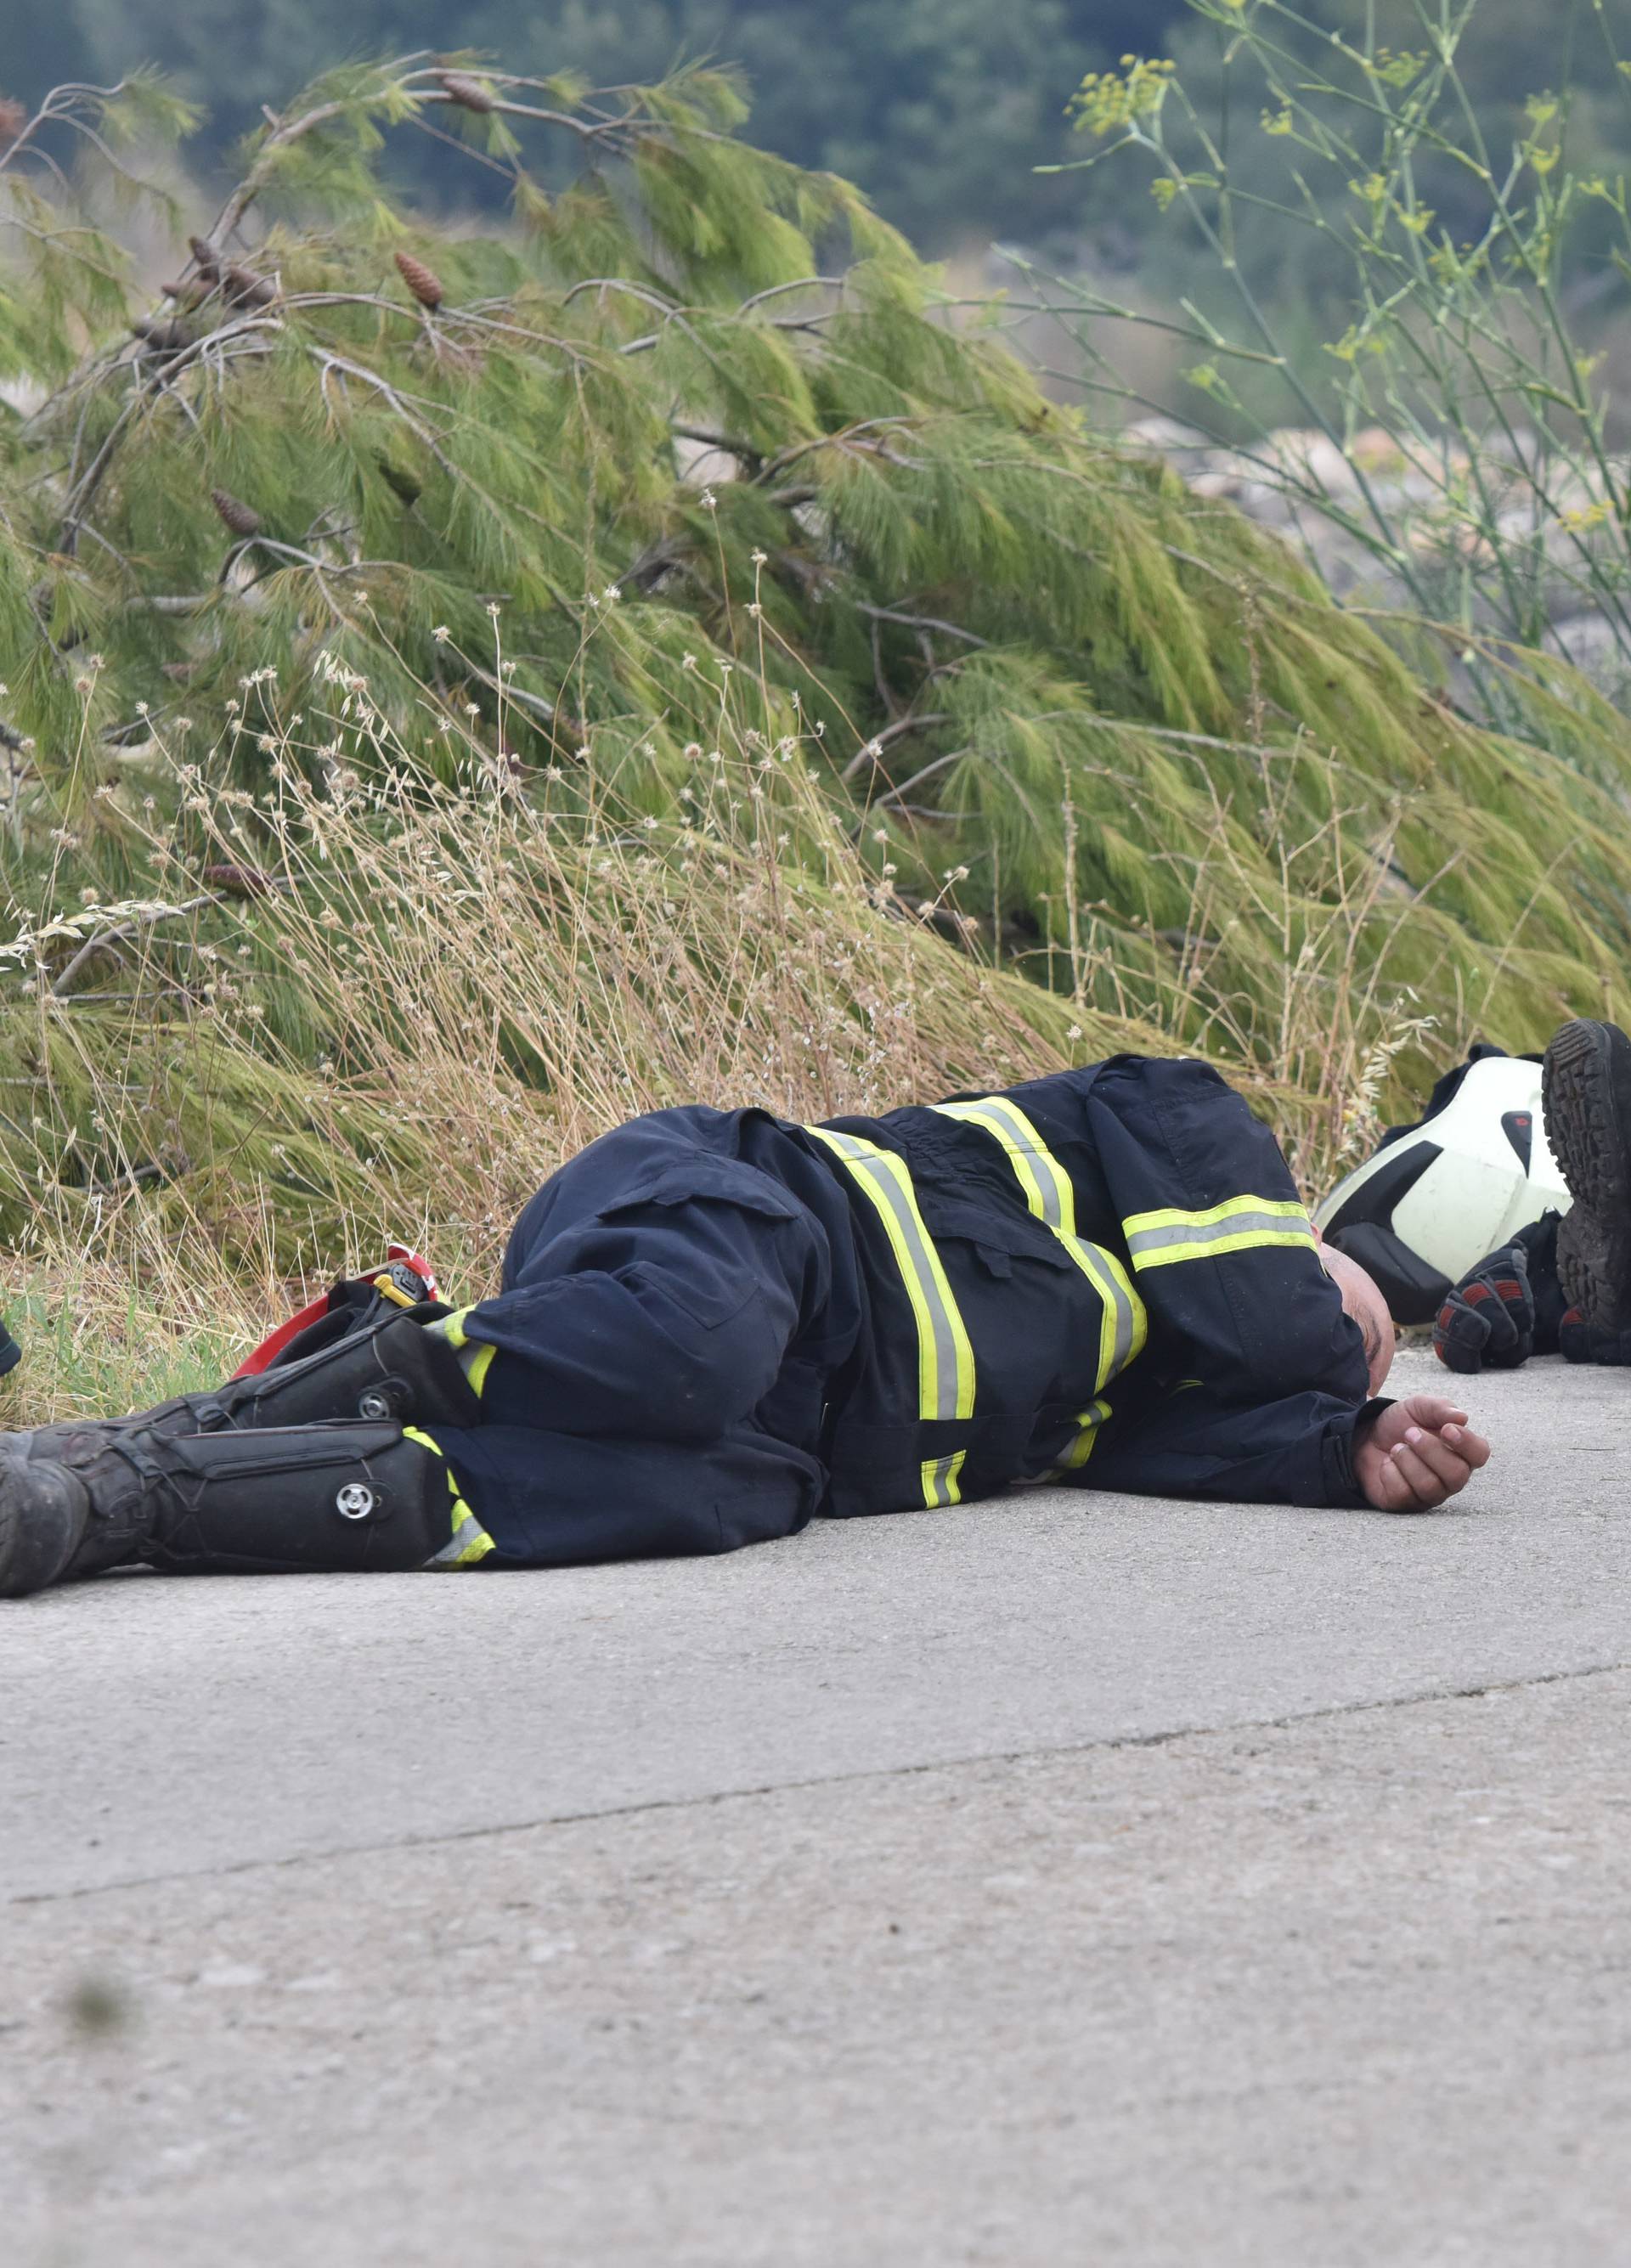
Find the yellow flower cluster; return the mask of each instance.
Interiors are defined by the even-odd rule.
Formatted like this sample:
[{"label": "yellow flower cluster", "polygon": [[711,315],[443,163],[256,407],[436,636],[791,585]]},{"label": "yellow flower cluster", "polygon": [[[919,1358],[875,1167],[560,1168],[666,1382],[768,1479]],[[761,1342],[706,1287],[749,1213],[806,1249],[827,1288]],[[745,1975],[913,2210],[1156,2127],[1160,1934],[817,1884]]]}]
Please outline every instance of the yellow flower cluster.
[{"label": "yellow flower cluster", "polygon": [[1086,74],[1068,107],[1076,129],[1101,136],[1130,125],[1136,118],[1157,111],[1171,82],[1177,66],[1170,60],[1139,58],[1129,55],[1122,56],[1119,70]]},{"label": "yellow flower cluster", "polygon": [[1392,88],[1403,89],[1420,75],[1430,59],[1428,52],[1402,51],[1396,53],[1384,46],[1376,48],[1366,63],[1365,67],[1369,74]]}]

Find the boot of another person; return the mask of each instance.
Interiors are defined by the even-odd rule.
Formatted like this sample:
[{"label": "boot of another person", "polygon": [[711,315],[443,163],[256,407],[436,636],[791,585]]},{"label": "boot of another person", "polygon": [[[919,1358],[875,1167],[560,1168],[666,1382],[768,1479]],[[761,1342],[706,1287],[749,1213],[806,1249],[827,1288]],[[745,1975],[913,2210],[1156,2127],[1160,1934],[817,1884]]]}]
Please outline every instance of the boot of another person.
[{"label": "boot of another person", "polygon": [[0,1438],[0,1596],[16,1596],[135,1562],[176,1572],[392,1572],[471,1560],[485,1544],[484,1534],[457,1495],[445,1459],[429,1439],[387,1420],[176,1434],[155,1430],[137,1420],[119,1425],[63,1426]]},{"label": "boot of another person", "polygon": [[1546,1050],[1543,1071],[1543,1104],[1546,1140],[1564,1175],[1574,1203],[1559,1224],[1556,1251],[1557,1272],[1568,1305],[1595,1335],[1618,1335],[1631,1328],[1631,1038],[1613,1024],[1582,1018],[1561,1027]]}]

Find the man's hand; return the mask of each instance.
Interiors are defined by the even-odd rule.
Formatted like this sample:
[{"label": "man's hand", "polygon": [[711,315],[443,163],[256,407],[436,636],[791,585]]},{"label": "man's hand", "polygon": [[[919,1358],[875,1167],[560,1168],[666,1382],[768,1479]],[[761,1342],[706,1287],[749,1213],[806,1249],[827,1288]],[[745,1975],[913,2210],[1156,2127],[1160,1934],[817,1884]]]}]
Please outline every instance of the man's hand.
[{"label": "man's hand", "polygon": [[1418,1394],[1390,1405],[1355,1439],[1354,1470],[1367,1499],[1376,1508],[1390,1512],[1412,1513],[1432,1509],[1462,1489],[1489,1458],[1488,1442],[1469,1429],[1466,1414],[1444,1398]]}]

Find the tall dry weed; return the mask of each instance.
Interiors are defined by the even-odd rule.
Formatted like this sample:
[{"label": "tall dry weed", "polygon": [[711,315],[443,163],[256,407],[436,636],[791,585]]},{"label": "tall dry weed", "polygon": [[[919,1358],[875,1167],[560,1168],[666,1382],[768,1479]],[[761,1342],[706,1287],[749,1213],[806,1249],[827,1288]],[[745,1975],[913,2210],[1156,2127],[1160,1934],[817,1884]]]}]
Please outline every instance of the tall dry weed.
[{"label": "tall dry weed", "polygon": [[[715,745],[688,744],[668,811],[641,809],[589,761],[527,776],[470,736],[433,772],[387,725],[359,674],[329,666],[293,732],[249,684],[232,733],[256,733],[265,767],[260,792],[225,784],[210,762],[157,743],[178,794],[152,799],[144,850],[169,895],[36,919],[7,948],[33,986],[12,1023],[29,1108],[4,1108],[0,1194],[33,1359],[11,1395],[14,1423],[76,1407],[133,1406],[218,1373],[281,1312],[399,1237],[429,1252],[461,1297],[491,1288],[509,1225],[526,1197],[562,1160],[631,1115],[688,1101],[811,1119],[1011,1083],[1119,1049],[1205,1050],[1235,1071],[1277,1125],[1310,1194],[1367,1136],[1395,1057],[1427,1027],[1385,982],[1386,849],[1350,842],[1342,809],[1296,842],[1268,770],[1260,821],[1280,834],[1278,892],[1264,888],[1226,806],[1189,878],[1190,925],[1133,969],[1091,908],[1068,903],[1069,981],[1052,991],[981,963],[970,917],[954,911],[955,869],[936,897],[910,903],[860,855],[856,817],[825,792],[751,672],[721,684]],[[1244,949],[1279,962],[1273,1010],[1239,973]]]}]

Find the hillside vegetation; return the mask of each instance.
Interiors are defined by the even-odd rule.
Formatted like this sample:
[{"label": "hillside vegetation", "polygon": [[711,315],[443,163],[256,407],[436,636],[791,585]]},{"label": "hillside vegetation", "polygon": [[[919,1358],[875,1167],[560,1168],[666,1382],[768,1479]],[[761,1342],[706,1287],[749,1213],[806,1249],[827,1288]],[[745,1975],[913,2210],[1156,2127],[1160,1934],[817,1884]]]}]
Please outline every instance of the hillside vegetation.
[{"label": "hillside vegetation", "polygon": [[[17,409],[0,423],[0,740],[8,752],[0,1209],[9,1235],[91,1251],[192,1229],[237,1263],[326,1265],[391,1221],[439,1230],[482,1270],[509,1204],[557,1154],[624,1111],[695,1094],[810,1113],[1038,1068],[1131,1037],[1206,1049],[1273,1090],[1306,1175],[1317,1179],[1387,1097],[1478,1030],[1526,1048],[1571,1010],[1631,1013],[1631,769],[1622,722],[1561,668],[1491,645],[1524,737],[1480,731],[1267,536],[1050,401],[980,310],[948,306],[935,276],[841,178],[802,172],[743,143],[735,83],[713,72],[608,93],[424,55],[329,76],[258,130],[224,208],[166,207],[164,145],[191,122],[157,84],[62,92],[1,152],[0,348]],[[450,136],[509,208],[502,225],[434,227],[386,188],[394,137]],[[158,273],[120,247],[159,233],[174,247]]]}]

